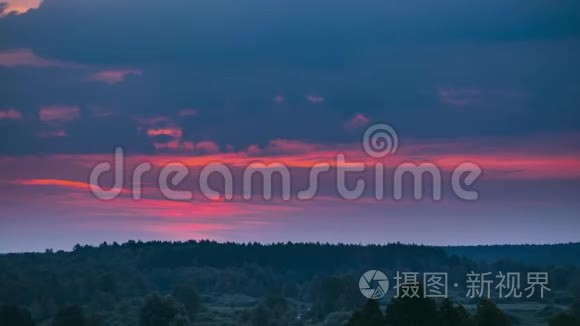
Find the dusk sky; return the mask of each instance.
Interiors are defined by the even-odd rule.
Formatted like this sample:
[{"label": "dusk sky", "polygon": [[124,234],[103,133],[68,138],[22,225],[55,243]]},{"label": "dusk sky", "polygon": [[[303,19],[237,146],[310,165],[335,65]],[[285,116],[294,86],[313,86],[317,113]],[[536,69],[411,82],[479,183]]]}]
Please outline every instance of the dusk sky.
[{"label": "dusk sky", "polygon": [[[580,2],[575,0],[406,1],[360,0],[225,1],[221,0],[0,0],[0,252],[70,249],[77,243],[97,244],[104,241],[209,239],[242,242],[308,241],[362,243],[404,242],[438,245],[506,243],[547,243],[580,241]],[[402,162],[433,162],[443,173],[443,199],[414,200],[408,190],[403,200],[376,200],[368,191],[358,200],[341,199],[333,186],[334,171],[321,178],[320,192],[313,200],[283,200],[276,188],[273,200],[242,200],[239,184],[232,200],[210,200],[199,195],[196,175],[206,163],[223,162],[239,175],[244,166],[253,162],[282,162],[291,169],[293,194],[307,185],[309,168],[318,162],[331,162],[339,152],[349,161],[386,165],[385,195],[392,198],[392,169]],[[115,146],[122,146],[126,152],[124,192],[114,200],[97,199],[88,188],[91,168],[104,161],[112,162]],[[365,129],[377,123],[386,123],[396,129],[400,146],[395,154],[379,159],[366,155],[361,145]],[[193,190],[194,199],[180,201],[164,199],[156,183],[162,165],[180,161],[193,171],[177,188]],[[479,192],[479,200],[461,201],[449,189],[451,170],[464,161],[478,164],[484,173],[471,188]],[[131,170],[142,161],[155,166],[143,179],[144,199],[131,199]],[[349,180],[351,186],[359,176],[371,184],[372,176],[354,173]]]}]

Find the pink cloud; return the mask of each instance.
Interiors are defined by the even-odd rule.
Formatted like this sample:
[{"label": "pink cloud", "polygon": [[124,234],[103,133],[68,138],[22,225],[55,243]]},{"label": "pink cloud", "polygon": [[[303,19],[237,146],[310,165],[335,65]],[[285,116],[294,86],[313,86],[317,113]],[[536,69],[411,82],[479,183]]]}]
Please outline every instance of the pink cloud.
[{"label": "pink cloud", "polygon": [[211,141],[201,141],[203,142],[199,142],[195,145],[195,149],[207,153],[216,153],[220,151],[219,147],[215,142]]},{"label": "pink cloud", "polygon": [[[481,143],[466,140],[452,144],[439,144],[410,143],[382,163],[388,168],[392,168],[403,162],[432,162],[445,171],[450,171],[462,162],[473,162],[480,165],[485,172],[486,178],[501,179],[538,179],[561,178],[580,178],[580,174],[576,168],[580,163],[580,153],[546,153],[548,149],[535,147],[530,150],[522,150],[522,146],[506,140],[501,148],[495,148],[488,152],[474,151],[474,148],[481,148]],[[219,153],[189,157],[183,157],[179,160],[190,166],[202,166],[210,162],[218,160],[234,166],[243,166],[253,162],[257,159],[266,162],[271,161],[282,162],[289,167],[302,168],[309,168],[318,163],[323,162],[334,164],[338,153],[343,153],[351,161],[362,162],[372,166],[377,160],[368,156],[360,149],[360,144],[327,145],[286,140],[274,140],[263,148],[253,144],[243,152],[231,153]],[[166,162],[168,158],[159,158],[158,163]],[[152,163],[157,164],[157,157]]]},{"label": "pink cloud", "polygon": [[90,189],[90,185],[88,183],[61,179],[20,179],[12,182],[13,184],[24,185],[48,186],[53,186],[66,188],[86,190]]},{"label": "pink cloud", "polygon": [[2,0],[0,3],[7,6],[0,13],[0,18],[9,14],[23,14],[31,10],[39,8],[43,1],[44,0]]},{"label": "pink cloud", "polygon": [[325,102],[325,98],[321,96],[315,95],[310,95],[306,96],[307,101],[314,104],[318,104],[323,103]]},{"label": "pink cloud", "polygon": [[365,115],[361,113],[357,113],[353,118],[346,122],[345,127],[348,129],[357,129],[366,126],[369,122],[370,121]]},{"label": "pink cloud", "polygon": [[22,114],[18,111],[14,109],[9,109],[5,110],[0,110],[0,119],[18,120],[22,119]]},{"label": "pink cloud", "polygon": [[159,142],[154,142],[153,145],[155,149],[160,150],[166,150],[177,151],[190,152],[194,151],[195,147],[193,142],[190,141],[172,140],[171,141],[163,143]]},{"label": "pink cloud", "polygon": [[164,116],[156,115],[157,116],[141,117],[137,118],[138,123],[140,124],[139,129],[142,133],[143,131],[150,137],[165,136],[170,137],[170,141],[159,141],[159,139],[154,139],[152,145],[157,150],[166,151],[189,152],[193,152],[196,148],[195,144],[191,141],[182,140],[183,130],[175,121],[168,117]]},{"label": "pink cloud", "polygon": [[80,111],[79,107],[75,106],[44,106],[40,108],[40,120],[46,122],[68,122],[80,118]]},{"label": "pink cloud", "polygon": [[315,151],[318,149],[318,146],[314,144],[301,141],[282,139],[276,139],[269,142],[265,150],[269,153],[305,153]]},{"label": "pink cloud", "polygon": [[[67,190],[85,192],[88,194],[92,186],[89,183],[80,181],[65,179],[43,178],[37,178],[35,179],[17,179],[10,182],[12,184],[24,186],[34,186],[52,188],[59,188]],[[112,190],[118,190],[124,194],[130,193],[128,189],[113,188]]]},{"label": "pink cloud", "polygon": [[89,80],[101,82],[111,85],[113,85],[124,81],[126,77],[131,75],[138,76],[142,75],[142,71],[137,69],[120,69],[118,70],[106,70],[95,73],[89,76]]},{"label": "pink cloud", "polygon": [[139,125],[139,131],[144,131],[147,135],[151,136],[166,135],[174,137],[181,137],[182,133],[181,129],[174,120],[166,116],[158,115],[152,115],[154,116],[136,117],[135,119]]},{"label": "pink cloud", "polygon": [[262,152],[261,148],[256,144],[252,144],[254,145],[251,145],[247,148],[246,153],[251,156],[258,155]]},{"label": "pink cloud", "polygon": [[166,128],[151,128],[147,130],[147,135],[151,137],[153,137],[163,135],[175,138],[181,138],[182,134],[182,132],[181,128],[176,128],[168,127]]},{"label": "pink cloud", "polygon": [[[170,141],[154,141],[153,144],[154,148],[158,150],[170,151],[189,152],[195,151],[207,154],[220,153],[220,148],[218,144],[212,141],[202,141],[195,143],[189,140],[182,139],[183,135],[183,130],[175,121],[168,117],[162,116],[151,116],[153,117],[138,118],[138,120],[141,125],[142,130],[146,130],[146,134],[150,137],[165,136],[170,137]],[[179,112],[178,116],[195,116],[198,112],[193,109],[185,109]]]},{"label": "pink cloud", "polygon": [[173,120],[168,117],[160,115],[153,115],[151,116],[140,116],[135,118],[135,120],[140,124],[138,125],[149,127],[154,127],[170,125],[174,124]]},{"label": "pink cloud", "polygon": [[13,49],[9,50],[0,51],[0,66],[13,67],[23,66],[42,67],[81,67],[78,65],[61,62],[61,61],[45,59],[37,56],[32,50],[28,49]]}]

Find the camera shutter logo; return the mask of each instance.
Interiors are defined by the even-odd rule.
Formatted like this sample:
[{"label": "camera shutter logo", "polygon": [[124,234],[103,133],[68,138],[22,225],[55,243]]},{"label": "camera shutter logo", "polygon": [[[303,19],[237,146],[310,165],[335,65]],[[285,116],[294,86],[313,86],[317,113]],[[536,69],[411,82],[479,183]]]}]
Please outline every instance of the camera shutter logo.
[{"label": "camera shutter logo", "polygon": [[[361,292],[366,298],[371,299],[379,299],[383,297],[388,290],[389,286],[389,282],[387,276],[383,272],[376,270],[369,270],[362,275],[359,281],[359,288]],[[371,287],[371,285],[375,285],[375,287]]]}]

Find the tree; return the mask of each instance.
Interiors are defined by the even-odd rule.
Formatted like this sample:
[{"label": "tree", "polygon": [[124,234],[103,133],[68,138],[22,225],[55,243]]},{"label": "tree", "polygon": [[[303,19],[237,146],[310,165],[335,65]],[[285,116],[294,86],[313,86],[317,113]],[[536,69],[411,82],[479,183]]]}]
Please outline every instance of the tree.
[{"label": "tree", "polygon": [[580,326],[580,322],[573,316],[567,313],[560,313],[555,316],[549,321],[549,326]]},{"label": "tree", "polygon": [[140,314],[139,325],[142,326],[164,326],[185,325],[189,324],[186,311],[184,306],[176,301],[171,297],[162,297],[155,293],[146,297]]},{"label": "tree", "polygon": [[254,309],[253,309],[251,317],[251,321],[252,325],[257,326],[263,326],[270,325],[271,319],[273,318],[270,311],[264,306],[263,305],[259,305]]},{"label": "tree", "polygon": [[463,306],[459,305],[455,306],[449,298],[445,298],[442,302],[439,308],[438,313],[438,325],[443,326],[466,326],[474,324],[469,314]]},{"label": "tree", "polygon": [[276,290],[269,294],[266,298],[263,303],[268,309],[274,313],[274,315],[279,316],[285,315],[288,311],[288,303],[285,297],[281,293],[281,292]]},{"label": "tree", "polygon": [[80,306],[68,306],[58,311],[53,320],[52,326],[85,326],[87,323],[83,310]]},{"label": "tree", "polygon": [[115,294],[117,286],[115,279],[113,275],[109,273],[102,275],[98,280],[98,287],[100,291],[107,293]]},{"label": "tree", "polygon": [[251,324],[257,326],[267,326],[288,325],[288,303],[285,297],[278,291],[275,291],[271,293],[261,302],[254,308],[251,314]]},{"label": "tree", "polygon": [[360,307],[364,302],[361,298],[356,280],[349,276],[332,276],[323,279],[315,283],[311,290],[311,294],[315,305],[309,314],[316,320],[321,320],[329,313],[337,311],[350,311],[357,307]]},{"label": "tree", "polygon": [[195,289],[192,285],[188,284],[184,284],[175,288],[173,292],[173,297],[181,303],[183,304],[188,313],[190,317],[194,317],[202,308],[202,302],[200,297]]},{"label": "tree", "polygon": [[484,299],[480,301],[477,307],[477,312],[476,316],[477,326],[510,326],[511,322],[509,318],[503,311],[498,308],[494,302],[488,299]]},{"label": "tree", "polygon": [[[437,309],[435,301],[429,298],[418,297],[411,298],[406,297],[406,298],[394,298],[387,307],[385,318],[388,326],[406,326],[410,325],[419,326],[428,326],[435,325],[437,318]],[[418,293],[422,293],[421,288]]]},{"label": "tree", "polygon": [[15,306],[2,306],[0,309],[0,325],[21,326],[35,326],[33,321],[30,313],[27,309]]},{"label": "tree", "polygon": [[576,290],[575,293],[575,298],[573,304],[572,302],[571,311],[572,315],[577,319],[580,320],[580,290]]},{"label": "tree", "polygon": [[354,313],[351,318],[346,325],[349,326],[381,326],[385,325],[385,321],[384,316],[379,308],[378,301],[376,300],[369,299],[365,304],[361,310]]}]

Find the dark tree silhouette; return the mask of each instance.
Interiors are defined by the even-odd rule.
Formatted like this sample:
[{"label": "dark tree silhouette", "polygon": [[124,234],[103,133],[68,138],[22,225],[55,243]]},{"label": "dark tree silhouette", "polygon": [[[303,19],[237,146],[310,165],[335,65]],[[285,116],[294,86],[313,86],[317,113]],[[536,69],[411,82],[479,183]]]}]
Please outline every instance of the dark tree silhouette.
[{"label": "dark tree silhouette", "polygon": [[21,326],[35,326],[33,321],[30,313],[27,309],[15,306],[2,306],[0,309],[0,325]]},{"label": "dark tree silhouette", "polygon": [[142,326],[165,326],[186,325],[189,323],[186,311],[184,306],[176,301],[171,297],[162,297],[156,293],[146,297],[143,307],[140,314],[139,325]]},{"label": "dark tree silhouette", "polygon": [[480,301],[477,307],[477,312],[476,316],[477,326],[509,326],[512,324],[508,316],[501,310],[497,306],[494,302],[488,299],[484,299]]},{"label": "dark tree silhouette", "polygon": [[311,312],[313,319],[320,320],[324,318],[328,313],[336,311],[350,311],[360,306],[364,302],[358,288],[358,282],[354,278],[346,276],[332,276],[320,280],[312,289],[312,297],[314,302],[314,306]]},{"label": "dark tree silhouette", "polygon": [[[435,325],[437,318],[437,307],[435,301],[429,298],[417,297],[412,298],[407,297],[403,298],[394,298],[387,307],[385,318],[388,326],[405,326],[409,325],[420,326],[428,326]],[[418,293],[423,293],[421,288]]]},{"label": "dark tree silhouette", "polygon": [[[100,321],[102,325],[138,325],[141,317],[143,325],[183,324],[194,320],[204,324],[235,325],[242,323],[260,325],[339,324],[353,317],[352,312],[359,309],[358,317],[366,301],[358,289],[359,275],[371,267],[385,271],[404,270],[440,270],[455,278],[464,277],[468,271],[485,269],[506,270],[523,273],[532,267],[513,260],[490,261],[484,265],[465,257],[448,256],[444,248],[397,244],[383,245],[356,245],[308,243],[280,243],[267,245],[256,243],[221,243],[205,241],[151,242],[132,241],[122,244],[103,244],[99,246],[77,245],[73,252],[51,251],[44,253],[0,254],[0,305],[27,308],[37,324],[46,325],[75,318],[84,322],[74,322],[75,326],[93,325]],[[386,311],[385,321],[395,326],[413,322],[417,325],[469,325],[468,313],[458,305],[443,301],[437,310],[432,300],[394,300]],[[529,317],[545,322],[556,310],[555,306],[567,301],[574,286],[580,282],[580,264],[562,266],[532,266],[549,273],[553,299],[541,313]],[[481,325],[509,325],[509,319],[492,304],[481,304],[477,320],[474,315],[472,321]],[[533,252],[540,250],[577,258],[580,244],[521,249]],[[152,304],[143,298],[155,290],[163,294],[172,293],[172,299],[159,297],[156,304]],[[580,318],[580,300],[576,299],[569,313]],[[492,247],[490,254],[499,255],[510,247]],[[268,297],[273,289],[281,289],[282,298]],[[75,311],[57,311],[68,304],[77,305]],[[0,320],[0,326],[18,324]],[[202,307],[199,299],[202,294],[207,307]],[[20,316],[12,310],[7,316]],[[375,322],[374,318],[365,318],[367,322]],[[77,312],[83,307],[85,315]]]},{"label": "dark tree silhouette", "polygon": [[576,289],[575,294],[575,298],[573,304],[572,302],[571,311],[572,315],[577,319],[580,320],[580,289]]},{"label": "dark tree silhouette", "polygon": [[198,312],[202,309],[202,303],[201,299],[199,295],[193,286],[189,284],[182,284],[174,289],[173,293],[173,297],[181,303],[183,304],[188,313],[190,317],[194,318]]},{"label": "dark tree silhouette", "polygon": [[550,326],[580,326],[580,322],[573,316],[567,313],[559,313],[550,320],[549,325]]},{"label": "dark tree silhouette", "polygon": [[114,276],[110,274],[104,274],[106,275],[102,275],[98,281],[98,286],[100,291],[113,294],[116,292],[116,282]]},{"label": "dark tree silhouette", "polygon": [[278,326],[287,325],[290,317],[288,314],[289,312],[289,304],[285,297],[284,298],[278,290],[271,293],[251,311],[250,320],[251,324],[255,326]]},{"label": "dark tree silhouette", "polygon": [[469,326],[475,324],[467,311],[463,306],[459,305],[454,305],[450,299],[446,298],[441,302],[438,312],[437,324],[440,326]]},{"label": "dark tree silhouette", "polygon": [[81,307],[77,306],[68,306],[58,311],[53,320],[52,326],[83,326],[87,325],[87,321],[83,311]]},{"label": "dark tree silhouette", "polygon": [[381,326],[385,325],[385,320],[384,316],[381,311],[377,300],[373,300],[369,299],[365,304],[361,310],[354,313],[349,321],[348,320],[347,326]]}]

